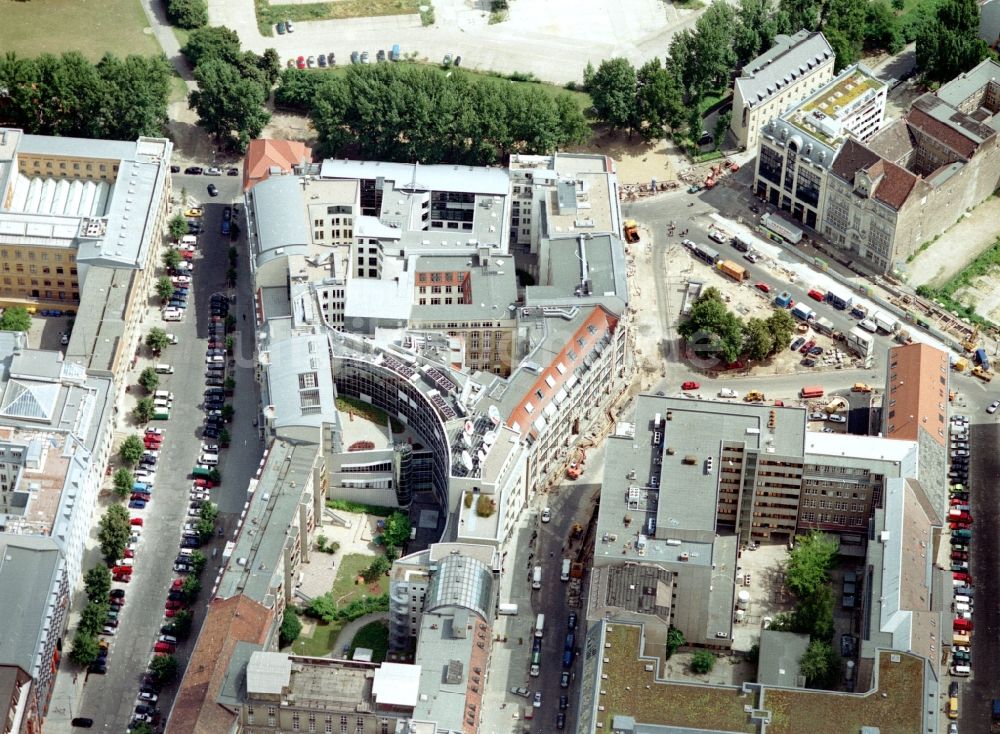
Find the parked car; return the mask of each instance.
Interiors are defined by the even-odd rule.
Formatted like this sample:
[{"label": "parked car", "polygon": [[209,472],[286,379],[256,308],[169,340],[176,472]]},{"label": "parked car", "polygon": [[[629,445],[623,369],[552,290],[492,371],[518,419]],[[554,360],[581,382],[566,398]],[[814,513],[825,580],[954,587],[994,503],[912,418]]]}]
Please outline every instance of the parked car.
[{"label": "parked car", "polygon": [[700,388],[700,383],[693,381],[684,381],[681,386],[682,390],[687,391],[692,390],[696,390]]},{"label": "parked car", "polygon": [[201,175],[203,172],[203,168],[196,166],[192,166],[185,169],[184,173],[188,175]]},{"label": "parked car", "polygon": [[791,351],[797,351],[806,343],[806,339],[802,337],[797,337],[792,343],[790,347]]},{"label": "parked car", "polygon": [[215,197],[218,195],[218,189],[215,184],[208,184],[207,191],[210,196]]}]

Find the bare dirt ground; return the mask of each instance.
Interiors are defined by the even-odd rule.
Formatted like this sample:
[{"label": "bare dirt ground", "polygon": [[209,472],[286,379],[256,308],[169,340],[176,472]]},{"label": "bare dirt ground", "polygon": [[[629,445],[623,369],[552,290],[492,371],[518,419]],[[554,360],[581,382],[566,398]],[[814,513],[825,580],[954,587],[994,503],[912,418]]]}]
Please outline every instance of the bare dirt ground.
[{"label": "bare dirt ground", "polygon": [[599,128],[592,139],[587,144],[571,148],[569,152],[593,153],[607,155],[615,160],[619,183],[624,185],[631,184],[648,183],[653,177],[659,181],[666,181],[676,179],[678,170],[686,164],[678,162],[683,158],[672,141],[662,140],[651,142],[643,141],[637,134],[630,137],[625,133],[616,133]]},{"label": "bare dirt ground", "polygon": [[[1000,233],[997,223],[1000,219],[1000,197],[991,197],[967,214],[949,229],[935,242],[906,265],[909,284],[914,287],[925,284],[939,287],[951,278],[983,251],[995,242]],[[971,292],[967,295],[978,303],[982,294]],[[987,291],[991,291],[997,281],[991,278],[993,285],[987,287]],[[985,312],[979,312],[986,317]]]}]

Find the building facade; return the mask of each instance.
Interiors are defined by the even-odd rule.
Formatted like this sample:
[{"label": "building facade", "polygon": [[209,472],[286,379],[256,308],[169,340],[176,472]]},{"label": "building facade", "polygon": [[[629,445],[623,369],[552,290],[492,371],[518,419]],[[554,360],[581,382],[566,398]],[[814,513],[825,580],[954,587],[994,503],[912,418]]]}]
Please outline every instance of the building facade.
[{"label": "building facade", "polygon": [[760,127],[810,95],[834,77],[835,54],[822,33],[801,30],[792,36],[780,35],[776,37],[772,48],[746,64],[734,82],[731,130],[739,147],[749,151],[757,148]]}]

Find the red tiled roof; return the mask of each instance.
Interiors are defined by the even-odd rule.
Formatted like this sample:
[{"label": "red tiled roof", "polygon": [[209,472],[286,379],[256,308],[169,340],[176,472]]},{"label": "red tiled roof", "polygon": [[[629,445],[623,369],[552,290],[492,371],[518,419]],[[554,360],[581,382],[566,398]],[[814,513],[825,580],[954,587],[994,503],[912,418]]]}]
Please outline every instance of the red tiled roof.
[{"label": "red tiled roof", "polygon": [[243,187],[245,191],[260,181],[268,177],[271,169],[276,167],[285,172],[290,172],[294,166],[304,161],[312,161],[312,152],[310,148],[301,142],[286,140],[256,139],[249,144],[244,161]]},{"label": "red tiled roof", "polygon": [[209,604],[206,618],[178,691],[167,729],[172,734],[214,734],[230,731],[236,719],[236,712],[216,702],[233,651],[239,641],[263,645],[271,623],[271,611],[246,597],[237,596],[226,599],[215,599]]},{"label": "red tiled roof", "polygon": [[906,118],[908,124],[930,136],[967,160],[974,155],[978,147],[976,142],[953,128],[935,119],[921,109],[914,107],[907,113]]},{"label": "red tiled roof", "polygon": [[917,183],[917,177],[902,167],[883,159],[881,162],[882,176],[874,192],[874,198],[897,210],[901,208]]},{"label": "red tiled roof", "polygon": [[[534,426],[534,421],[543,416],[545,407],[549,405],[574,374],[576,370],[605,334],[614,334],[618,318],[600,306],[595,306],[585,321],[576,331],[549,365],[545,365],[538,377],[522,399],[506,419],[508,425],[516,424],[523,433],[537,435],[537,431]],[[538,397],[539,391],[543,397]]]},{"label": "red tiled roof", "polygon": [[947,386],[949,366],[948,355],[940,350],[922,343],[913,344],[891,348],[889,358],[888,403],[890,407],[885,409],[886,433],[887,438],[917,441],[920,429],[943,447],[946,442],[946,408],[948,401]]}]

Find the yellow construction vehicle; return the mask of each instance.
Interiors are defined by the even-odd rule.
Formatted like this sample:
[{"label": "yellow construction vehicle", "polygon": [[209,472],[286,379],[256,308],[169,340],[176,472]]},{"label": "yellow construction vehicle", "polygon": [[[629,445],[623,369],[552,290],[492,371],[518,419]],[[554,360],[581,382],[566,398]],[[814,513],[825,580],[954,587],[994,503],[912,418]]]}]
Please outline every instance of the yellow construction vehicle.
[{"label": "yellow construction vehicle", "polygon": [[978,326],[976,326],[970,336],[965,340],[962,343],[963,348],[968,352],[975,352],[977,348],[980,331]]},{"label": "yellow construction vehicle", "polygon": [[971,374],[976,377],[988,383],[992,380],[992,373],[984,369],[980,366],[975,366],[972,370]]},{"label": "yellow construction vehicle", "polygon": [[744,397],[744,402],[762,402],[765,400],[765,396],[763,392],[754,390],[750,390],[752,391],[748,391]]}]

